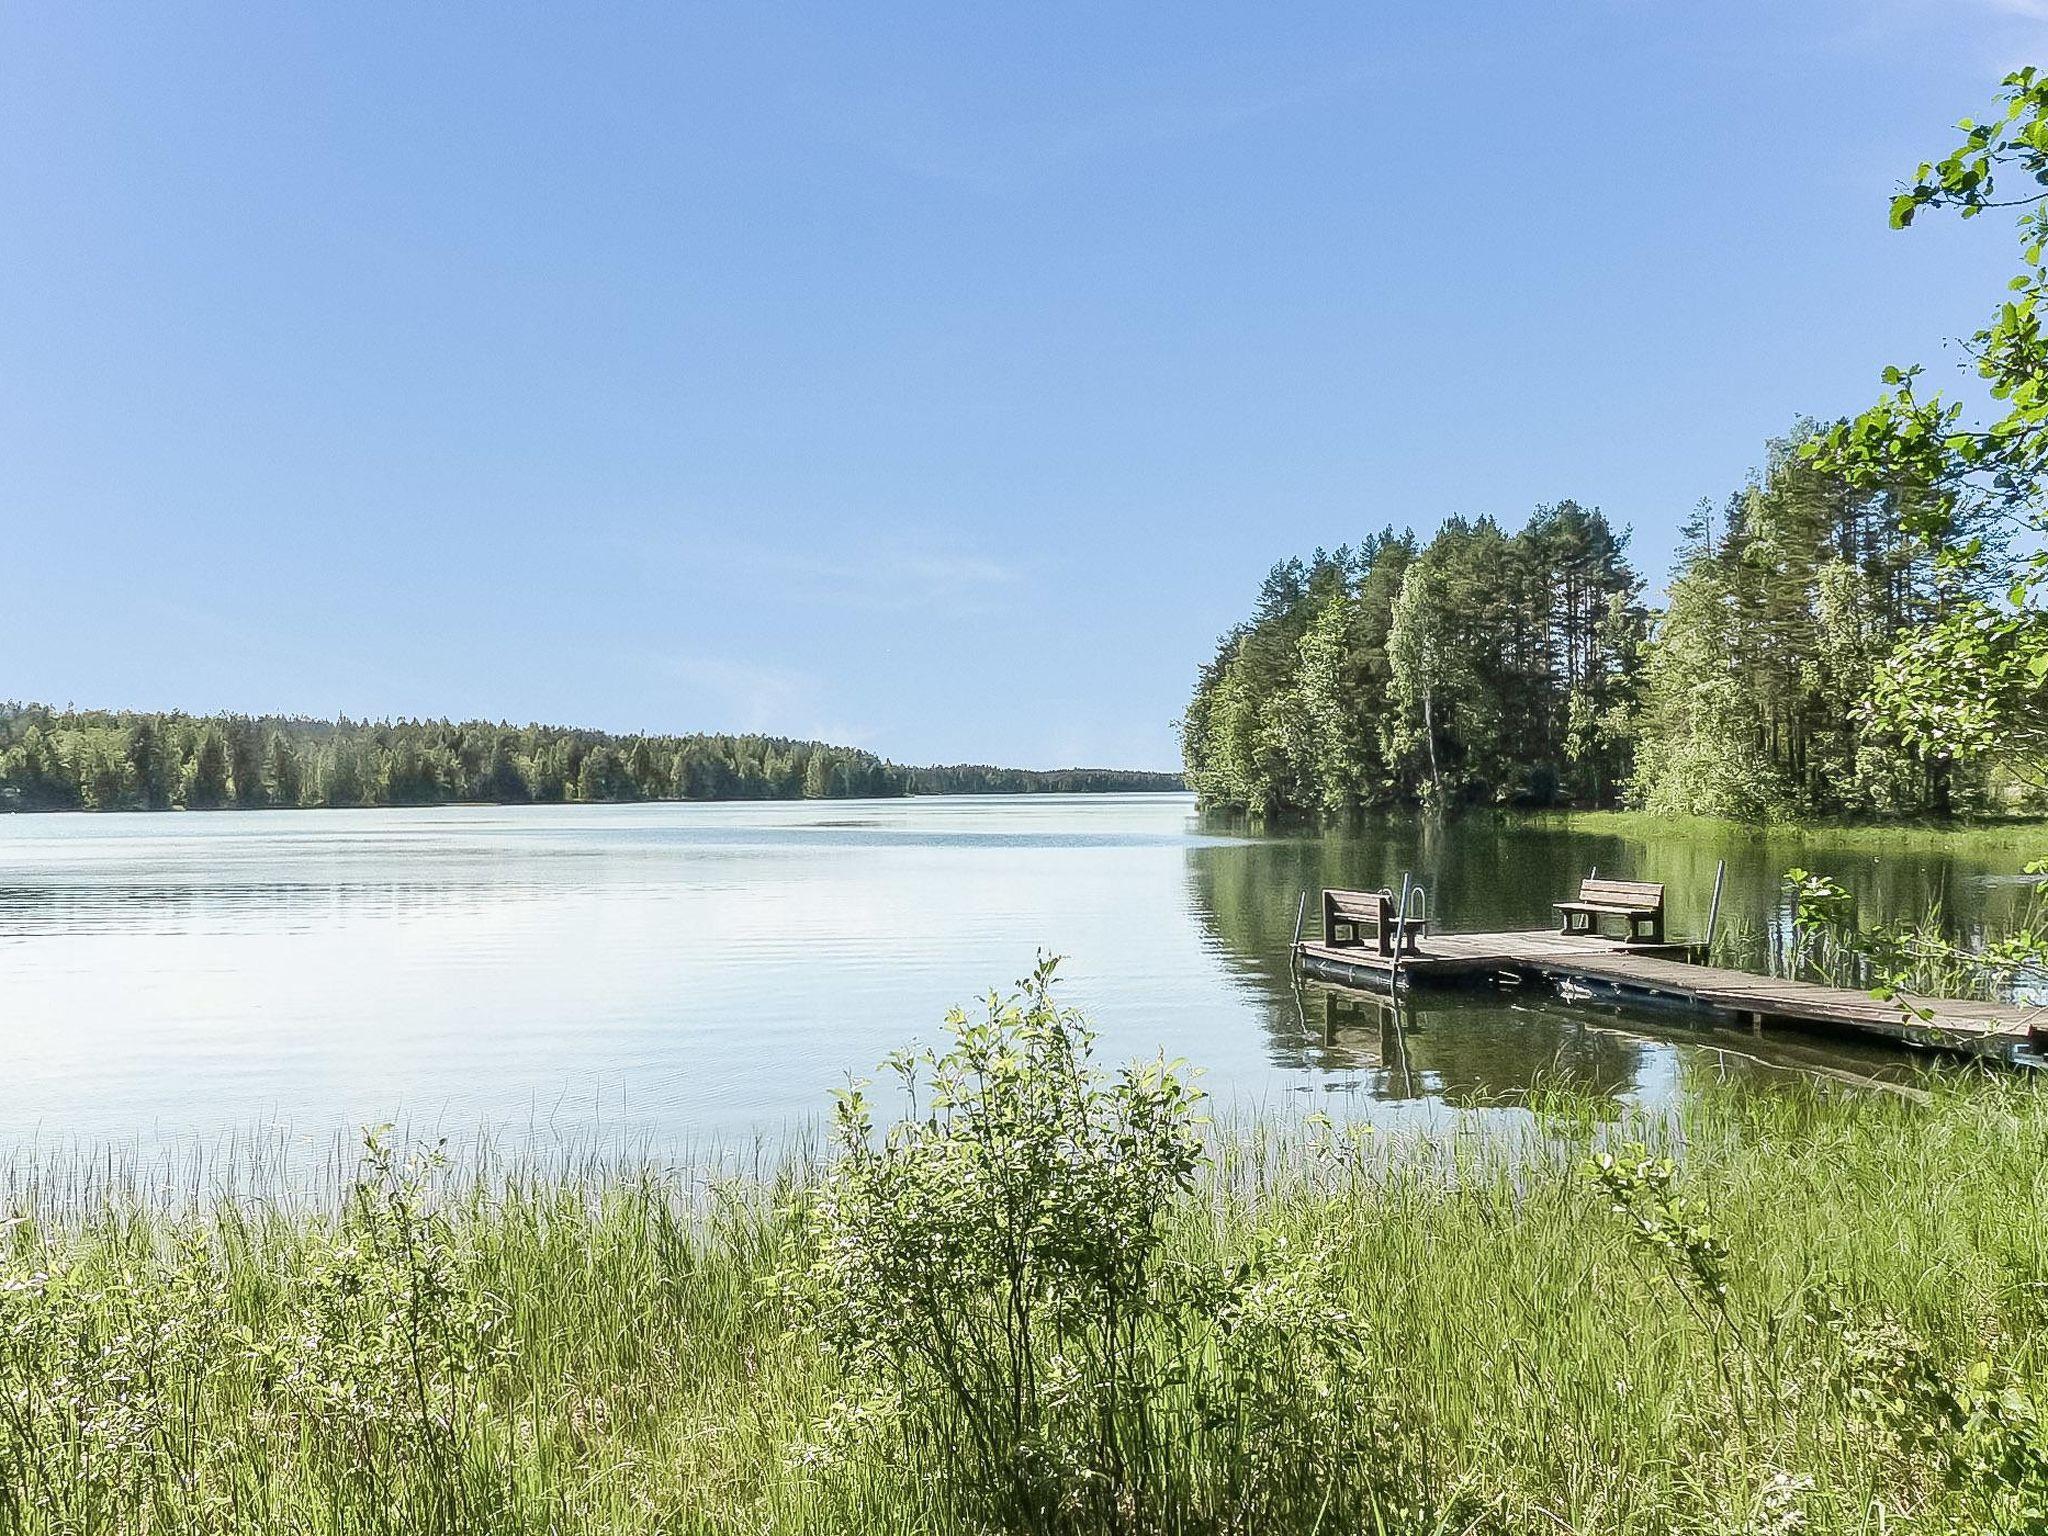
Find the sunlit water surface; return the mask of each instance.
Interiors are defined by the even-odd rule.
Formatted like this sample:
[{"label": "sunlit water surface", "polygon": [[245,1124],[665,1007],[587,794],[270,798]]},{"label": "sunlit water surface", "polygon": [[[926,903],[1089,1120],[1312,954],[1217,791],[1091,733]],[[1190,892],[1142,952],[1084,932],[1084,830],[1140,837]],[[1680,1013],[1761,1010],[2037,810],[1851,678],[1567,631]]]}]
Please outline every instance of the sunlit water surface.
[{"label": "sunlit water surface", "polygon": [[[1205,1068],[1207,1086],[1229,1110],[1315,1107],[1389,1123],[1491,1122],[1542,1082],[1567,1082],[1618,1101],[1665,1102],[1702,1071],[1781,1080],[1791,1071],[1896,1072],[1892,1056],[1796,1037],[1764,1038],[1528,998],[1435,993],[1401,1015],[1290,981],[1286,957],[1300,892],[1326,884],[1385,884],[1415,870],[1441,920],[1468,928],[1546,925],[1549,903],[1589,869],[1671,882],[1674,933],[1703,928],[1716,858],[1730,861],[1726,918],[1760,935],[1782,921],[1775,882],[1788,856],[1751,841],[1639,843],[1475,820],[1432,831],[1397,823],[1339,838],[1204,830],[1185,795],[758,804],[0,817],[0,1134],[9,1146],[174,1146],[266,1128],[317,1136],[378,1120],[465,1137],[481,1130],[681,1148],[785,1136],[827,1108],[830,1091],[907,1041],[934,1039],[946,1010],[1025,975],[1040,950],[1060,954],[1066,1000],[1088,1012],[1112,1060],[1163,1052]],[[1913,913],[1937,896],[1959,923],[1997,914],[2014,893],[1999,871],[1939,855],[1859,856],[1832,866],[1876,911]]]}]

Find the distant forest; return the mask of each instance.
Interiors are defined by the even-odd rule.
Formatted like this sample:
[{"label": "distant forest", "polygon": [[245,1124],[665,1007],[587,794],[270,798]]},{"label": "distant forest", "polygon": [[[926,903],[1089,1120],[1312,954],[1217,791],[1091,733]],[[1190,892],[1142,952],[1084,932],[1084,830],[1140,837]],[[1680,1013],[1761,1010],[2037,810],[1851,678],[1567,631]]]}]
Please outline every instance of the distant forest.
[{"label": "distant forest", "polygon": [[1020,770],[978,765],[905,767],[856,749],[816,742],[755,735],[621,736],[593,730],[481,722],[320,720],[284,717],[58,710],[35,704],[0,703],[0,810],[137,810],[772,799],[829,799],[912,795],[1148,791],[1182,788],[1178,775],[1103,769]]},{"label": "distant forest", "polygon": [[[1227,633],[1201,674],[1181,726],[1186,777],[1205,805],[1251,811],[1328,813],[1395,804],[1616,806],[1760,821],[1818,815],[1952,814],[2015,805],[2032,792],[1985,757],[1909,750],[1868,708],[1874,678],[1899,646],[1978,594],[1908,533],[1913,509],[1898,492],[1861,492],[1799,451],[1816,430],[1807,422],[1770,447],[1766,465],[1720,505],[1704,504],[1687,525],[1664,611],[1652,613],[1620,532],[1597,511],[1569,501],[1540,507],[1513,533],[1486,517],[1448,520],[1427,543],[1388,529],[1353,547],[1280,563],[1267,575],[1250,618]],[[1988,517],[1957,537],[1993,540]]]}]

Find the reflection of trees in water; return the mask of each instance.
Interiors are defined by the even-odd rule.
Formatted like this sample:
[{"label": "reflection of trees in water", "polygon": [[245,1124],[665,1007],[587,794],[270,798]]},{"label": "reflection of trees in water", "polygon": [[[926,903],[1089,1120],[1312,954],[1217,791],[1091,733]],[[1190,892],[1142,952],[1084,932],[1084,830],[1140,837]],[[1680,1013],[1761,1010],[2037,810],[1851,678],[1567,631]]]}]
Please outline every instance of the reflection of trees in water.
[{"label": "reflection of trees in water", "polygon": [[1323,1065],[1322,1050],[1301,1021],[1289,970],[1289,945],[1302,893],[1351,882],[1334,841],[1303,838],[1202,845],[1191,848],[1186,861],[1187,899],[1207,944],[1258,997],[1271,1058],[1276,1065],[1292,1069]]},{"label": "reflection of trees in water", "polygon": [[[1381,819],[1330,836],[1307,833],[1201,844],[1190,849],[1185,866],[1190,905],[1213,947],[1260,998],[1271,1058],[1281,1068],[1353,1072],[1378,1099],[1434,1098],[1458,1105],[1512,1102],[1540,1086],[1560,1086],[1607,1098],[1639,1089],[1658,1061],[1673,1063],[1675,1045],[1728,1050],[1736,1071],[1752,1058],[1801,1070],[1866,1072],[1882,1063],[1870,1050],[1784,1033],[1757,1042],[1690,1022],[1584,1009],[1545,997],[1502,998],[1484,991],[1444,990],[1412,993],[1410,1025],[1392,1031],[1373,997],[1313,988],[1298,1000],[1289,974],[1288,946],[1302,892],[1309,893],[1308,930],[1316,931],[1316,895],[1324,886],[1397,888],[1408,870],[1430,890],[1432,923],[1449,930],[1549,927],[1552,903],[1592,870],[1665,883],[1674,936],[1703,932],[1717,861],[1729,864],[1722,919],[1760,936],[1753,965],[1767,961],[1763,936],[1789,920],[1779,888],[1784,867],[1824,855],[1730,831],[1701,835],[1692,830],[1649,844],[1475,817],[1446,824]],[[1938,899],[1951,926],[1966,932],[2011,902],[2010,888],[1985,883],[1992,866],[1934,854],[1865,854],[1832,865],[1871,916],[1919,916]]]},{"label": "reflection of trees in water", "polygon": [[1828,870],[1853,893],[1867,918],[1889,921],[1917,921],[1938,905],[1948,936],[1969,942],[2010,917],[2021,890],[1997,858],[1916,852],[1835,856],[1792,839],[1766,839],[1735,829],[1685,829],[1649,842],[1517,824],[1504,818],[1477,816],[1455,821],[1372,819],[1321,837],[1310,832],[1203,845],[1189,850],[1189,881],[1196,907],[1233,960],[1269,969],[1276,957],[1282,966],[1299,893],[1329,886],[1397,888],[1407,871],[1428,889],[1432,921],[1443,929],[1476,930],[1550,927],[1552,902],[1565,897],[1588,872],[1664,883],[1672,935],[1703,935],[1718,862],[1728,863],[1722,919],[1724,933],[1751,936],[1744,964],[1763,970],[1780,951],[1791,921],[1781,877],[1794,864]]},{"label": "reflection of trees in water", "polygon": [[1301,895],[1332,886],[1398,885],[1403,867],[1453,870],[1458,883],[1499,883],[1498,867],[1507,857],[1494,840],[1450,842],[1418,836],[1407,841],[1319,838],[1274,839],[1197,847],[1189,852],[1187,872],[1191,905],[1213,944],[1260,997],[1271,1059],[1278,1067],[1356,1074],[1371,1097],[1384,1100],[1433,1099],[1460,1106],[1514,1102],[1541,1084],[1566,1085],[1594,1095],[1616,1095],[1633,1087],[1641,1070],[1642,1048],[1621,1037],[1588,1032],[1526,1005],[1517,1006],[1483,989],[1410,993],[1397,1008],[1375,995],[1308,985],[1298,994],[1289,970],[1288,948]]},{"label": "reflection of trees in water", "polygon": [[[1650,841],[1518,823],[1507,818],[1477,815],[1442,823],[1423,818],[1369,818],[1321,836],[1305,829],[1285,836],[1209,844],[1190,851],[1191,877],[1237,904],[1264,902],[1282,945],[1292,925],[1296,892],[1328,885],[1397,888],[1404,872],[1412,872],[1430,891],[1432,917],[1448,929],[1475,930],[1547,927],[1554,921],[1550,903],[1564,897],[1591,869],[1616,878],[1659,881],[1666,886],[1671,933],[1699,935],[1705,927],[1718,861],[1728,863],[1722,918],[1761,933],[1787,918],[1781,877],[1795,864],[1826,870],[1853,892],[1867,917],[1886,920],[1917,919],[1938,902],[1955,937],[1967,937],[1986,920],[1999,921],[2011,910],[2017,887],[2006,881],[2014,861],[1922,851],[1839,853],[1792,838],[1765,837],[1737,828],[1683,826]],[[1244,823],[1208,817],[1208,830],[1245,832]],[[1219,930],[1227,945],[1253,934],[1240,928]]]}]

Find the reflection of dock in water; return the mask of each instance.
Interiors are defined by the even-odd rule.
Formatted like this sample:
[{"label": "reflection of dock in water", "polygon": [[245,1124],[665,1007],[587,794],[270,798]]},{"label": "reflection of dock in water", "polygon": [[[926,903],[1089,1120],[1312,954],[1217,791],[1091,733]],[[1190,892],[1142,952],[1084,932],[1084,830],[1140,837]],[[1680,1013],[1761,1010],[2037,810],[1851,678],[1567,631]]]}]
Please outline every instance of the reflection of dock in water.
[{"label": "reflection of dock in water", "polygon": [[1517,988],[1359,989],[1303,976],[1295,994],[1304,1037],[1318,1048],[1324,1070],[1370,1073],[1375,1099],[1436,1099],[1465,1108],[1525,1104],[1533,1094],[1561,1087],[1596,1100],[1619,1102],[1642,1088],[1646,1061],[1660,1047],[1688,1046],[1722,1067],[1828,1079],[1917,1097],[1914,1065],[1888,1041],[1823,1039],[1803,1032],[1738,1029],[1674,1011],[1625,1013],[1613,1004],[1560,1000],[1547,992],[1529,996]]},{"label": "reflection of dock in water", "polygon": [[1316,1064],[1328,1072],[1364,1074],[1372,1098],[1384,1102],[1435,1100],[1454,1107],[1491,1108],[1519,1104],[1544,1086],[1565,1086],[1597,1098],[1619,1100],[1639,1085],[1649,1042],[1629,1031],[1601,1026],[1595,1015],[1544,1000],[1541,1019],[1550,1032],[1531,1038],[1531,1005],[1510,992],[1450,991],[1431,993],[1354,989],[1303,978],[1295,991],[1305,1038],[1316,1052]]},{"label": "reflection of dock in water", "polygon": [[[1345,1056],[1376,1067],[1385,1077],[1382,1097],[1418,1098],[1417,1077],[1409,1056],[1408,1032],[1415,1022],[1411,1000],[1394,992],[1347,992],[1328,987],[1312,987],[1306,996],[1319,1004],[1320,1044],[1325,1054]],[[1297,993],[1298,1007],[1303,995]]]},{"label": "reflection of dock in water", "polygon": [[1399,995],[1431,986],[1548,986],[1569,997],[1701,1014],[1719,1023],[1752,1026],[1791,1024],[2009,1062],[2041,1043],[2042,1030],[2029,1010],[2010,1004],[1914,998],[1931,1017],[1913,1017],[1900,1003],[1880,1001],[1865,992],[1693,963],[1692,946],[1682,943],[1630,943],[1588,934],[1544,931],[1410,935],[1411,947],[1396,955],[1369,943],[1303,939],[1295,945],[1295,958],[1303,974],[1338,985]]}]

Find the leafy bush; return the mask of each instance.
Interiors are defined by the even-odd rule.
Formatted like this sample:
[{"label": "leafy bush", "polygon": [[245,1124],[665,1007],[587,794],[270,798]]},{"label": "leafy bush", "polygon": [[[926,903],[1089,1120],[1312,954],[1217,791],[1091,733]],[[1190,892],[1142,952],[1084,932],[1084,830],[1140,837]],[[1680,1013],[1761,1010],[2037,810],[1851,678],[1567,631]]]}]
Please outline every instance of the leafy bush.
[{"label": "leafy bush", "polygon": [[510,1351],[503,1332],[505,1307],[474,1276],[474,1261],[447,1219],[429,1201],[428,1181],[444,1166],[440,1147],[401,1158],[378,1129],[365,1137],[363,1172],[352,1189],[334,1242],[321,1248],[287,1291],[290,1324],[254,1357],[270,1405],[298,1423],[335,1504],[385,1528],[459,1531],[487,1523],[504,1479],[495,1471],[483,1385]]},{"label": "leafy bush", "polygon": [[1342,1305],[1335,1266],[1269,1237],[1236,1263],[1176,1258],[1167,1245],[1167,1218],[1205,1164],[1200,1097],[1177,1067],[1158,1061],[1106,1076],[1091,1067],[1089,1029],[1053,1001],[1049,960],[1007,1001],[991,997],[983,1017],[949,1016],[950,1048],[892,1057],[911,1109],[878,1140],[868,1095],[856,1085],[838,1101],[838,1159],[817,1191],[786,1292],[840,1361],[853,1392],[840,1411],[863,1451],[883,1443],[912,1476],[934,1478],[964,1504],[1013,1528],[1035,1530],[1257,1529],[1269,1520],[1328,1513],[1381,1498],[1381,1475],[1409,1463],[1403,1417],[1376,1386],[1362,1329]]}]

